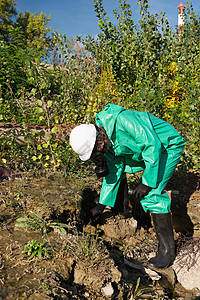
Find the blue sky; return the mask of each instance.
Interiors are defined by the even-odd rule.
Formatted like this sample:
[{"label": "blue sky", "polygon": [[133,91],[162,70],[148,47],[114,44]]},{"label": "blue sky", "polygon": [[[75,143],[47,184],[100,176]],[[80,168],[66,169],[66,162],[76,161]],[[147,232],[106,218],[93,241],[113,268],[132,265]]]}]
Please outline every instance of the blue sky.
[{"label": "blue sky", "polygon": [[[99,33],[98,20],[95,13],[93,4],[93,0],[21,0],[16,0],[17,3],[16,8],[18,12],[20,11],[24,12],[28,10],[33,13],[36,12],[40,13],[42,11],[47,14],[47,16],[51,14],[51,20],[48,24],[48,26],[51,26],[62,34],[66,34],[67,38],[74,37],[80,35],[84,36],[87,35],[91,35],[95,36]],[[155,14],[156,13],[165,12],[171,26],[175,27],[178,22],[178,4],[182,2],[186,4],[186,2],[179,0],[149,0],[150,8],[150,12]],[[119,4],[119,0],[103,0],[105,10],[107,11],[107,15],[111,20],[113,23],[114,21],[112,10],[118,8]],[[133,16],[134,23],[137,23],[140,18],[139,11],[139,7],[137,4],[137,0],[126,0],[132,7]],[[195,12],[199,14],[200,12],[200,0],[192,0],[193,7]]]}]

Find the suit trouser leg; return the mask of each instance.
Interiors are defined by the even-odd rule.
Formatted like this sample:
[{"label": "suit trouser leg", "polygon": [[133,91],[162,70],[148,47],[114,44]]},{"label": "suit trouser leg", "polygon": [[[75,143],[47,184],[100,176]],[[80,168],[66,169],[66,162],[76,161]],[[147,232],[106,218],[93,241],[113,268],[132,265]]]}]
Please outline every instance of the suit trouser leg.
[{"label": "suit trouser leg", "polygon": [[176,149],[170,149],[162,154],[161,157],[159,172],[158,177],[158,184],[157,188],[153,188],[149,193],[147,196],[146,196],[140,201],[143,208],[145,212],[149,211],[152,213],[168,213],[170,210],[171,205],[171,201],[168,195],[164,190],[165,187],[168,181],[171,177],[178,163],[182,153],[183,147],[184,146],[179,146],[181,147],[176,147]]}]

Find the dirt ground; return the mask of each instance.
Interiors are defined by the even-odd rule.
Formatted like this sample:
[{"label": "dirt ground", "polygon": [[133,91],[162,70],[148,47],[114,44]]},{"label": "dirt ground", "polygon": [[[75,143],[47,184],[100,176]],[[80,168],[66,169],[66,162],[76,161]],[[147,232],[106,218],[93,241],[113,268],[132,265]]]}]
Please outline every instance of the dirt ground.
[{"label": "dirt ground", "polygon": [[[130,195],[130,216],[126,218],[107,209],[96,226],[88,225],[88,211],[95,203],[101,188],[101,180],[97,180],[95,176],[80,176],[73,174],[67,177],[56,172],[42,177],[37,177],[32,174],[22,174],[22,178],[1,182],[0,187],[0,299],[43,299],[174,299],[197,299],[197,291],[187,291],[177,282],[171,267],[162,273],[159,280],[155,280],[148,276],[141,267],[145,265],[152,252],[156,252],[157,242],[150,215],[143,212],[139,203],[137,206]],[[185,240],[200,238],[200,173],[188,172],[186,173],[176,173],[169,182],[166,188],[172,200],[172,213],[177,252]],[[134,269],[133,263],[140,267]]]}]

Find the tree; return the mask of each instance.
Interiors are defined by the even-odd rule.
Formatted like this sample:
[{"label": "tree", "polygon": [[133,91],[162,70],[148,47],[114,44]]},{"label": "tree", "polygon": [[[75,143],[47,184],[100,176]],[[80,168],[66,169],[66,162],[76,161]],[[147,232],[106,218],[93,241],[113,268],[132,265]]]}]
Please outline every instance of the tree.
[{"label": "tree", "polygon": [[44,50],[51,49],[51,39],[48,34],[52,28],[46,26],[50,20],[52,16],[48,16],[42,12],[39,14],[36,12],[31,14],[28,9],[25,13],[20,12],[18,15],[15,7],[16,3],[12,0],[0,0],[0,40],[7,44],[11,38],[13,43],[14,43],[13,39],[13,35],[10,35],[10,29],[12,32],[12,27],[18,29],[23,36],[23,40],[24,48],[36,50],[39,58],[46,51]]},{"label": "tree", "polygon": [[8,29],[10,25],[13,25],[13,19],[16,17],[17,13],[15,8],[16,2],[13,2],[13,0],[1,0],[0,3],[0,40],[7,41],[8,41],[9,38]]},{"label": "tree", "polygon": [[47,36],[51,29],[51,27],[46,27],[47,23],[51,20],[51,16],[47,17],[45,13],[41,12],[39,15],[36,11],[36,13],[30,13],[28,9],[24,14],[20,12],[15,23],[15,27],[19,27],[24,34],[25,42],[26,47],[37,50],[40,53],[50,48],[51,48],[51,38]]}]

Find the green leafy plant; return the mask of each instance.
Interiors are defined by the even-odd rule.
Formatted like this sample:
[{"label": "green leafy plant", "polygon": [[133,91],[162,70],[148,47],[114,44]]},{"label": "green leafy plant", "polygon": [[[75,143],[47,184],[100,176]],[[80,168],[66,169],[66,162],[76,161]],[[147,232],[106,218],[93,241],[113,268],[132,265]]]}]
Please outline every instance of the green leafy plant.
[{"label": "green leafy plant", "polygon": [[[170,26],[167,18],[164,13],[154,14],[149,13],[149,0],[144,0],[138,1],[141,18],[137,25],[133,23],[131,7],[126,0],[119,0],[119,9],[114,10],[113,14],[116,19],[115,23],[111,22],[104,8],[102,0],[95,0],[94,3],[95,10],[101,32],[95,40],[89,36],[84,39],[80,39],[85,45],[87,50],[93,53],[100,65],[103,63],[109,66],[109,70],[114,76],[115,81],[118,83],[117,92],[121,99],[120,104],[127,108],[150,112],[159,117],[171,123],[184,136],[187,143],[184,154],[186,158],[187,167],[199,167],[200,140],[199,127],[199,81],[200,77],[199,68],[200,64],[199,31],[200,20],[198,15],[194,12],[191,4],[188,4],[186,10],[186,17],[184,29],[181,35],[178,34],[177,29],[173,30]],[[104,99],[107,95],[101,94],[101,102],[105,104]],[[100,73],[103,74],[104,70],[103,68]],[[114,104],[114,98],[110,98]]]},{"label": "green leafy plant", "polygon": [[35,213],[31,212],[28,217],[21,217],[16,220],[16,222],[15,226],[19,228],[26,228],[30,230],[41,230],[42,235],[43,235],[47,232],[53,229],[55,229],[59,230],[62,234],[66,234],[66,228],[69,228],[69,225],[62,223],[59,222],[55,220],[46,220],[41,217]]},{"label": "green leafy plant", "polygon": [[37,257],[39,259],[45,258],[49,258],[50,256],[49,252],[51,251],[51,248],[46,245],[46,241],[44,241],[41,243],[36,240],[31,240],[24,246],[24,250],[21,252],[27,254],[29,256],[29,260],[30,260],[35,257]]}]

